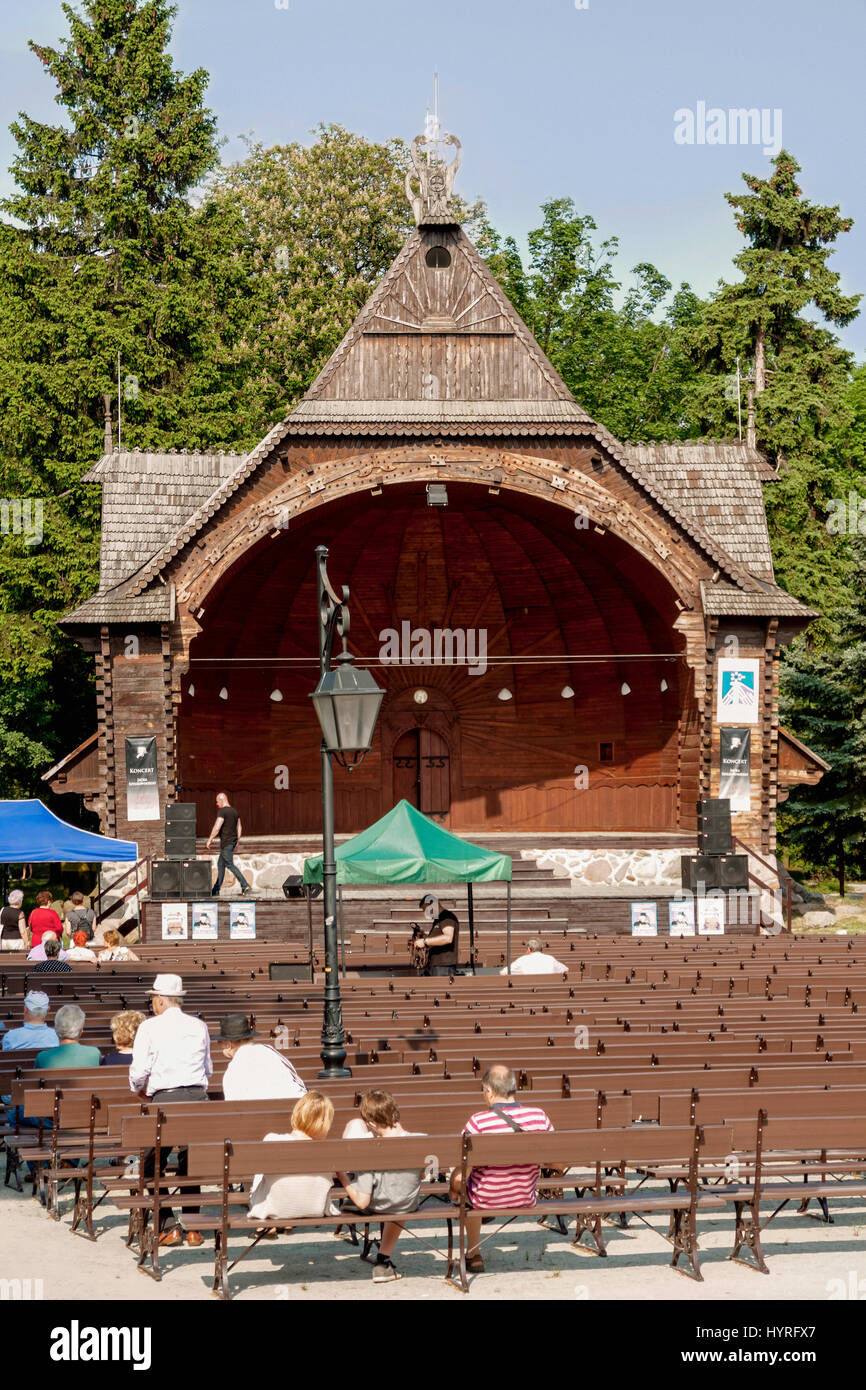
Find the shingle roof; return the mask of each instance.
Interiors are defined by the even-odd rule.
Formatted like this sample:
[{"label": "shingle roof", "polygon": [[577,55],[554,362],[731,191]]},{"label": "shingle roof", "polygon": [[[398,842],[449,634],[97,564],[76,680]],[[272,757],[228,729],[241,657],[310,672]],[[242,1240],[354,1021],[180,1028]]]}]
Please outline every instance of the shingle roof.
[{"label": "shingle roof", "polygon": [[62,626],[69,626],[124,622],[172,622],[175,614],[173,585],[158,584],[150,591],[136,595],[124,587],[107,592],[99,591],[77,608],[63,617]]},{"label": "shingle roof", "polygon": [[755,575],[772,579],[773,571],[762,485],[762,479],[776,476],[759,452],[740,442],[701,441],[627,445],[629,455],[644,473],[655,481],[661,493],[701,527],[728,555]]},{"label": "shingle roof", "polygon": [[786,617],[810,620],[819,615],[774,583],[764,583],[758,591],[746,593],[727,583],[702,581],[701,588],[704,611],[711,616],[738,617]]},{"label": "shingle roof", "polygon": [[196,512],[226,477],[236,471],[244,456],[236,453],[189,453],[115,452],[104,455],[84,477],[84,481],[100,483],[102,487],[102,535],[100,565],[100,591],[111,589],[136,572],[145,561],[151,558],[188,518]]},{"label": "shingle roof", "polygon": [[551,425],[584,426],[593,422],[576,401],[524,399],[490,400],[370,400],[356,401],[304,398],[285,422],[292,432],[306,432],[311,425],[348,426],[353,433],[370,425],[399,426],[401,431],[413,431],[419,425],[472,425],[475,433],[484,433],[487,425]]}]

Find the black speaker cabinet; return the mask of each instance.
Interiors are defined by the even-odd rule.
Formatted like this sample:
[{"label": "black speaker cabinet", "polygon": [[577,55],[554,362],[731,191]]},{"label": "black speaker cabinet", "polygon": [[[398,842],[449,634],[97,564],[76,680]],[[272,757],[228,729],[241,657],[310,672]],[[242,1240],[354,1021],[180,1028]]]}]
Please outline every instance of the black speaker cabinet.
[{"label": "black speaker cabinet", "polygon": [[195,832],[197,807],[195,803],[168,803],[165,808],[165,820],[166,830],[191,827],[194,834]]},{"label": "black speaker cabinet", "polygon": [[698,803],[698,820],[699,852],[703,855],[714,855],[731,854],[733,848],[731,822],[730,800],[705,798]]},{"label": "black speaker cabinet", "polygon": [[696,856],[682,856],[681,863],[681,880],[683,888],[693,892],[697,891],[700,883],[706,889],[719,888],[719,858],[702,855]]},{"label": "black speaker cabinet", "polygon": [[165,841],[165,857],[174,860],[185,860],[194,858],[196,854],[196,839],[195,834],[181,833],[166,834]]},{"label": "black speaker cabinet", "polygon": [[749,888],[748,863],[748,855],[726,854],[718,860],[719,868],[719,888],[744,889]]},{"label": "black speaker cabinet", "polygon": [[182,897],[182,863],[178,860],[152,860],[151,865],[150,893],[153,898],[172,899]]},{"label": "black speaker cabinet", "polygon": [[[286,899],[294,900],[303,899],[306,895],[306,889],[303,883],[303,875],[289,875],[283,883],[282,890]],[[321,883],[309,885],[311,899],[317,898],[323,891]]]},{"label": "black speaker cabinet", "polygon": [[182,863],[182,896],[186,898],[199,898],[211,896],[212,887],[211,860],[193,858]]}]

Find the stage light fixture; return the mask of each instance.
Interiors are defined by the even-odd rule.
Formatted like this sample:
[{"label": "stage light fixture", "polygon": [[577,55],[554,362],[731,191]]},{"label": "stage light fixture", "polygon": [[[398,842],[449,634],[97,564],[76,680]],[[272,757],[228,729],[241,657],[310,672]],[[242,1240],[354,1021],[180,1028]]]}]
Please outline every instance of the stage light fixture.
[{"label": "stage light fixture", "polygon": [[569,699],[573,698],[575,693],[572,687],[565,685],[561,691],[561,697],[564,699]]},{"label": "stage light fixture", "polygon": [[276,703],[282,702],[284,698],[280,688],[275,688],[270,694],[270,699]]},{"label": "stage light fixture", "polygon": [[223,700],[228,700],[228,692],[225,686],[220,689],[219,694],[219,698]]},{"label": "stage light fixture", "polygon": [[507,688],[504,687],[499,690],[497,698],[501,701],[506,702],[512,699],[512,692]]},{"label": "stage light fixture", "polygon": [[421,688],[414,690],[413,698],[415,703],[422,705],[426,703],[428,699],[428,692]]},{"label": "stage light fixture", "polygon": [[448,497],[446,485],[441,483],[430,483],[426,484],[427,505],[433,507],[444,507],[448,506]]},{"label": "stage light fixture", "polygon": [[190,684],[188,688],[188,692],[187,692],[190,697],[195,697],[195,689],[194,684]]},{"label": "stage light fixture", "polygon": [[663,693],[668,690],[668,685],[667,680],[663,678],[660,683],[660,689]]},{"label": "stage light fixture", "polygon": [[626,681],[622,683],[621,689],[621,693],[624,697],[631,693],[631,688]]}]

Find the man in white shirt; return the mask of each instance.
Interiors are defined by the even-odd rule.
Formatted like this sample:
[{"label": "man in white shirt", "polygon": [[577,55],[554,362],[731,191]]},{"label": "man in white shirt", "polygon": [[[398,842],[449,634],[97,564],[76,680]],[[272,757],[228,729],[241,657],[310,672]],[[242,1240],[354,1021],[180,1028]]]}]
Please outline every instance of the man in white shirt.
[{"label": "man in white shirt", "polygon": [[[511,975],[559,974],[564,976],[568,975],[568,967],[560,962],[553,956],[544,952],[542,942],[535,938],[528,940],[525,954],[515,960],[511,966]],[[500,971],[500,975],[505,975],[509,972],[506,967]]]},{"label": "man in white shirt", "polygon": [[[212,1073],[209,1032],[203,1020],[184,1013],[181,1006],[185,991],[181,977],[170,974],[158,974],[150,991],[153,1016],[140,1025],[135,1037],[129,1073],[131,1089],[160,1104],[177,1102],[206,1101],[208,1083]],[[180,1245],[183,1241],[183,1232],[169,1206],[160,1211],[160,1245]],[[180,1178],[187,1176],[187,1149],[179,1149],[177,1172]],[[155,1150],[145,1157],[143,1177],[152,1177],[155,1170]],[[170,1149],[160,1149],[159,1172],[163,1176],[170,1154]],[[196,1232],[186,1232],[187,1245],[196,1246],[202,1245],[202,1236]],[[181,1193],[199,1193],[199,1186],[180,1187]],[[198,1210],[193,1206],[185,1206],[183,1212]]]},{"label": "man in white shirt", "polygon": [[226,1100],[269,1100],[298,1098],[306,1094],[306,1087],[288,1057],[267,1043],[256,1043],[254,1039],[261,1036],[252,1028],[245,1014],[232,1014],[222,1018],[219,1039],[223,1054],[231,1060],[223,1075],[223,1093]]}]

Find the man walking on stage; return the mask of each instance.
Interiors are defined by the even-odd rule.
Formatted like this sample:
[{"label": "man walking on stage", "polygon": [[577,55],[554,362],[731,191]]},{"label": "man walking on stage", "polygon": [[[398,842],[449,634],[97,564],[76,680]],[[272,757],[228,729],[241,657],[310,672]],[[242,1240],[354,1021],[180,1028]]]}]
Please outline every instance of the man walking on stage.
[{"label": "man walking on stage", "polygon": [[251,891],[250,885],[234,862],[234,854],[242,835],[242,826],[239,814],[230,804],[226,794],[222,792],[216,796],[217,816],[205,848],[210,849],[215,838],[219,835],[220,849],[217,865],[217,878],[212,890],[212,896],[218,896],[221,890],[225,871],[229,869],[241,887],[241,892],[243,896]]}]

